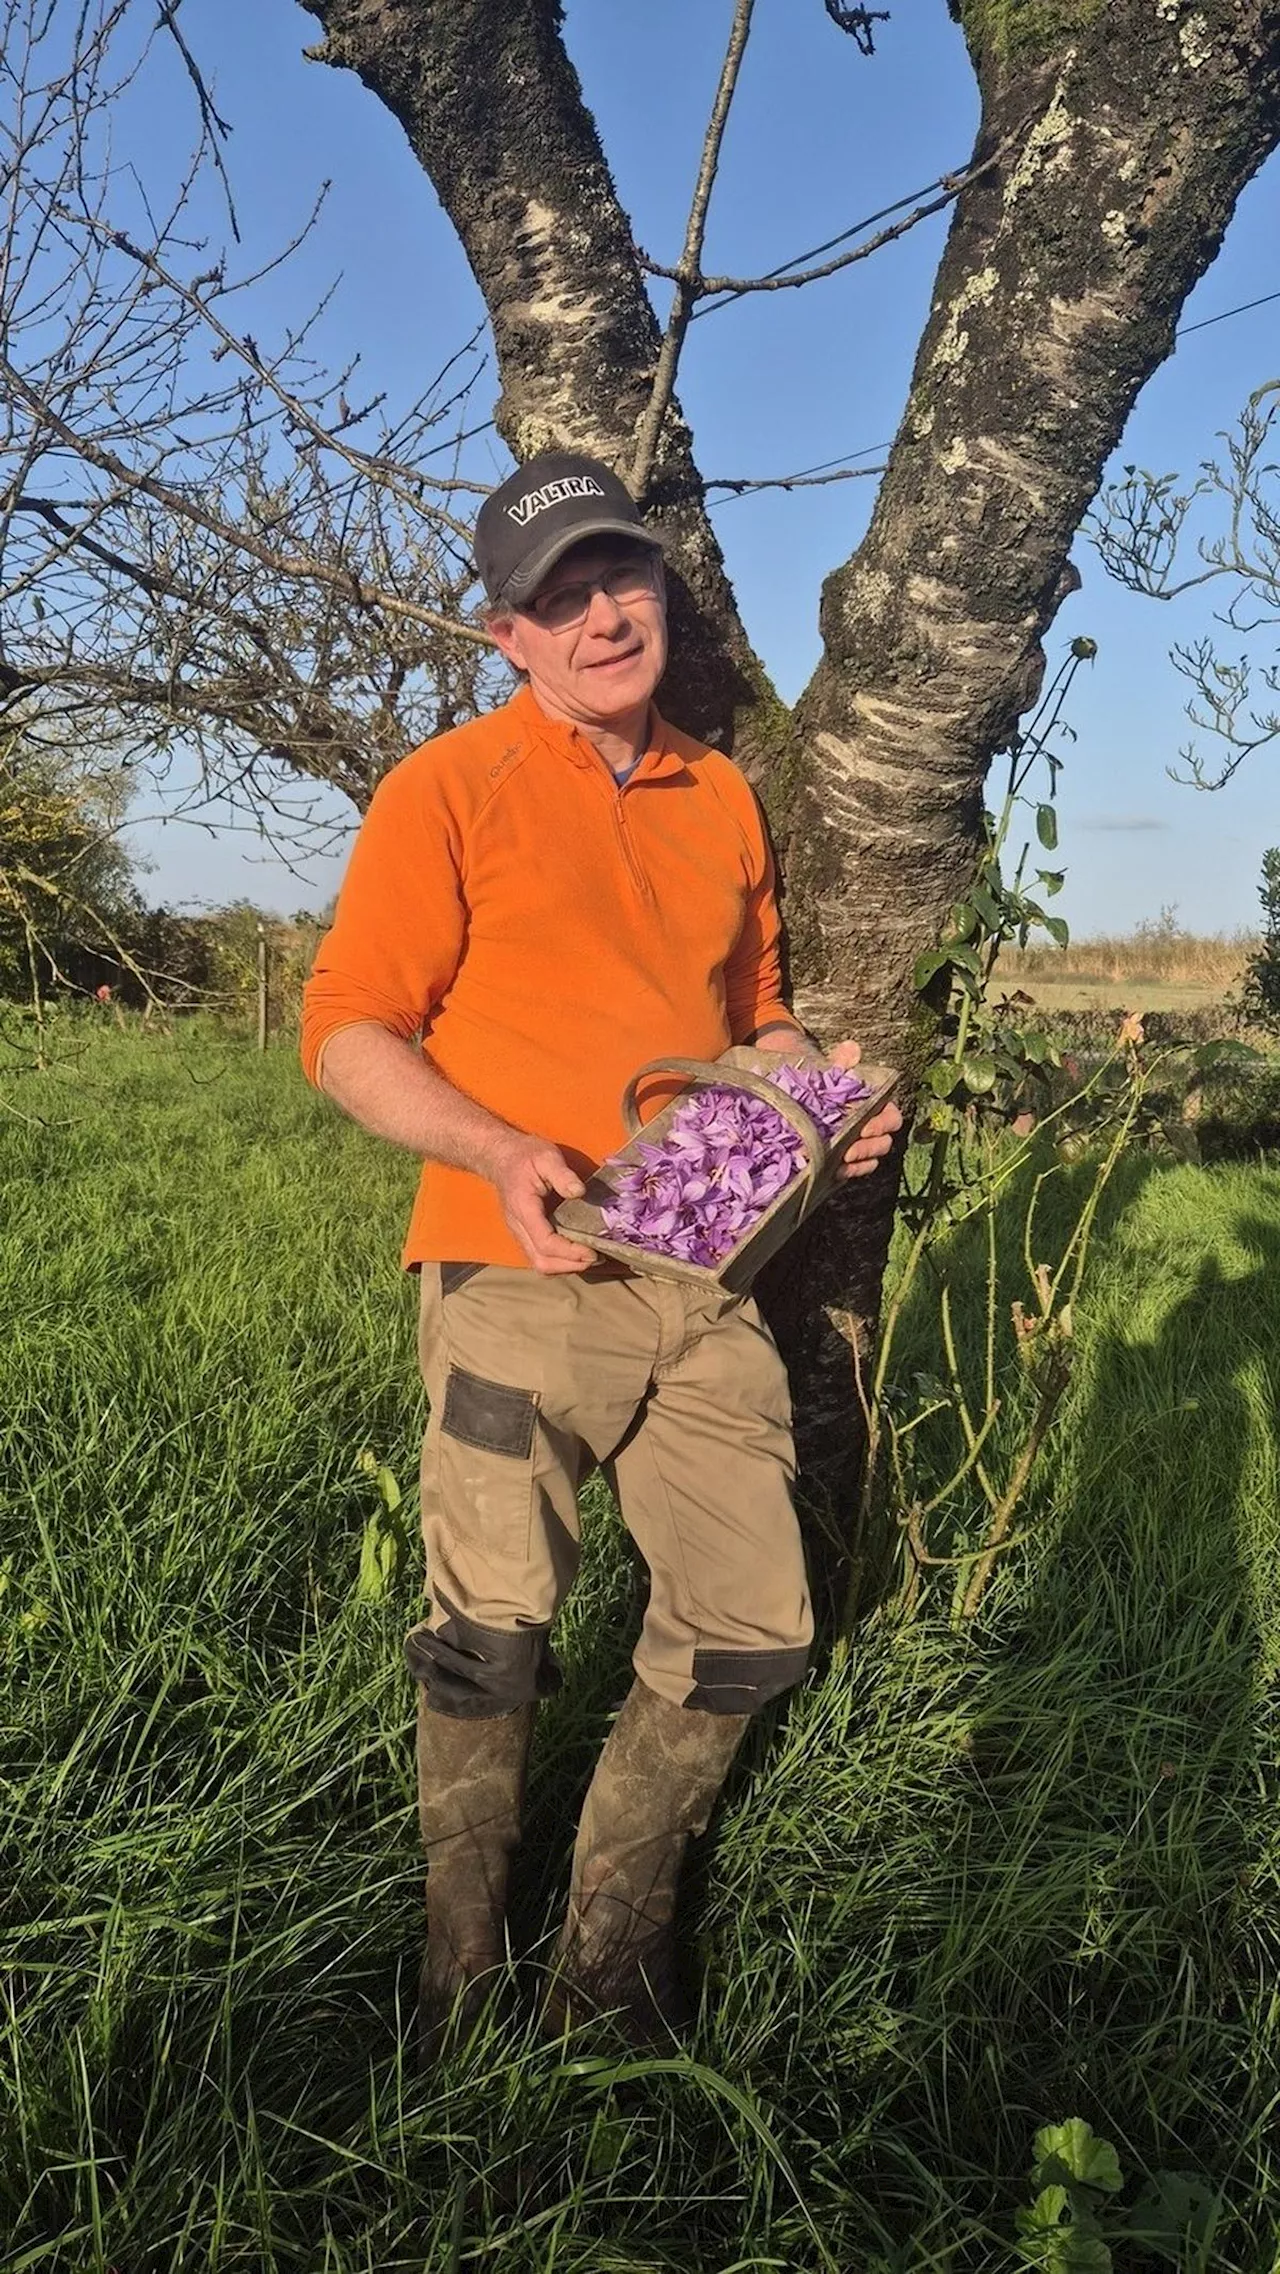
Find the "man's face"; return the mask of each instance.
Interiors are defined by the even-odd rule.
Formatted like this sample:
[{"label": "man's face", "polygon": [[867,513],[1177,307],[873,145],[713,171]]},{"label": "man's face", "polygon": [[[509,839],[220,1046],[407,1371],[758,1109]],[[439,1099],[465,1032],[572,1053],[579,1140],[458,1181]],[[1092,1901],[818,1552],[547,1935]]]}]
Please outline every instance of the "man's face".
[{"label": "man's face", "polygon": [[496,608],[490,617],[490,633],[505,656],[528,675],[533,691],[549,712],[587,726],[620,723],[649,702],[665,668],[667,654],[665,592],[661,559],[655,549],[612,539],[586,539],[560,558],[530,600],[519,608]]}]

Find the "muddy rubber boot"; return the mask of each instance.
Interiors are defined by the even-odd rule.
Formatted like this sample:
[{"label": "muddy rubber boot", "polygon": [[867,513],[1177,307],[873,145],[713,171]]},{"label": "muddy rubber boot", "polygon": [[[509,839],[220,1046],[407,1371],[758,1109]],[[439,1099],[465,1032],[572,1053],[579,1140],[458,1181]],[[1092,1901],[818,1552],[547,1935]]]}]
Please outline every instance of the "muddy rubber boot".
[{"label": "muddy rubber boot", "polygon": [[595,2014],[610,2014],[614,2028],[637,2049],[666,2044],[689,2029],[693,2017],[679,1979],[674,1923],[680,1873],[689,1836],[703,1831],[750,1719],[749,1715],[720,1715],[676,1707],[636,1680],[606,1742],[585,1800],[574,1854],[567,1921],[556,1945],[543,2022],[553,2035]]},{"label": "muddy rubber boot", "polygon": [[420,1689],[418,1703],[417,1758],[420,1829],[427,1862],[426,1893],[427,1948],[418,1982],[419,2059],[426,2065],[436,2058],[448,2036],[466,2036],[506,1960],[504,1925],[510,1855],[518,1843],[534,1708],[529,1704],[504,1717],[460,1718],[430,1711]]}]

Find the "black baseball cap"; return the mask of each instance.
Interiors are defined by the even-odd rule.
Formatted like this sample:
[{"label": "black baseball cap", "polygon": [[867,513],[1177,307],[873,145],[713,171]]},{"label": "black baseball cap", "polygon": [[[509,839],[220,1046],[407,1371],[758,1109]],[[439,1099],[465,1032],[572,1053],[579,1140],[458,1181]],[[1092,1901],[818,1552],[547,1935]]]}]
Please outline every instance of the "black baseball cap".
[{"label": "black baseball cap", "polygon": [[475,563],[490,602],[524,603],[565,552],[585,538],[616,535],[661,551],[663,540],[645,525],[634,501],[620,478],[602,462],[583,454],[549,450],[530,459],[488,496],[480,510],[475,529]]}]

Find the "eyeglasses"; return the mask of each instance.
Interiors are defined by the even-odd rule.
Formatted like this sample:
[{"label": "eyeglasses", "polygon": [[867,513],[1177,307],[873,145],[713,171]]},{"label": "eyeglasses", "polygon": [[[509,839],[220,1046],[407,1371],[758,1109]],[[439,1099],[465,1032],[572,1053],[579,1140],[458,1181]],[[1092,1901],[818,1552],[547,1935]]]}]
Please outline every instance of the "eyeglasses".
[{"label": "eyeglasses", "polygon": [[556,633],[574,628],[586,620],[594,594],[599,590],[620,605],[646,597],[656,590],[655,575],[656,555],[638,552],[617,562],[598,577],[566,582],[535,594],[519,611],[532,617],[539,625]]}]

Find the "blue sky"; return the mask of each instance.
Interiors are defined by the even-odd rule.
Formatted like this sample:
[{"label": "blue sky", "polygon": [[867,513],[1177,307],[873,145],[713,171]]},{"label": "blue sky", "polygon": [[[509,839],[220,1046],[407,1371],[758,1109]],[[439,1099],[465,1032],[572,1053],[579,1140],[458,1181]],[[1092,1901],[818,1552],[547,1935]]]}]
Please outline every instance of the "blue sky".
[{"label": "blue sky", "polygon": [[[274,249],[303,221],[322,180],[332,183],[322,225],[276,287],[281,324],[337,280],[323,338],[335,363],[358,349],[368,384],[408,399],[484,314],[456,238],[398,128],[353,76],[302,60],[318,27],[292,0],[187,0],[182,21],[234,129],[227,156],[250,253]],[[1230,929],[1253,922],[1260,852],[1280,837],[1276,756],[1258,759],[1214,797],[1173,784],[1165,771],[1186,739],[1185,689],[1166,659],[1170,642],[1209,628],[1205,595],[1164,607],[1119,591],[1083,540],[1076,551],[1085,585],[1061,612],[1050,641],[1050,663],[1077,632],[1093,635],[1100,650],[1072,705],[1076,740],[1062,782],[1063,909],[1078,932],[1122,930],[1172,904],[1192,929]],[[963,163],[973,140],[977,97],[961,40],[942,0],[898,0],[871,62],[828,21],[820,0],[759,0],[707,237],[709,269],[758,274]],[[706,476],[779,474],[888,443],[897,424],[944,234],[939,220],[841,276],[800,293],[757,295],[693,325],[679,386]],[[656,259],[675,259],[731,10],[728,0],[567,1],[565,34],[640,242]],[[872,480],[720,502],[714,514],[748,627],[784,695],[799,693],[816,659],[820,579],[858,543],[874,500]],[[1189,335],[1143,395],[1117,457],[1161,470],[1193,470],[1253,388],[1280,368],[1280,301]],[[240,893],[281,910],[324,903],[341,873],[336,857],[297,880],[245,843],[174,827],[137,831],[150,897],[215,903]],[[1275,160],[1245,196],[1224,248],[1186,313],[1188,323],[1280,288]],[[159,75],[122,127],[118,155],[135,155],[143,173],[178,152],[190,120],[178,86]],[[499,478],[508,461],[492,435],[471,448],[478,478]]]}]

